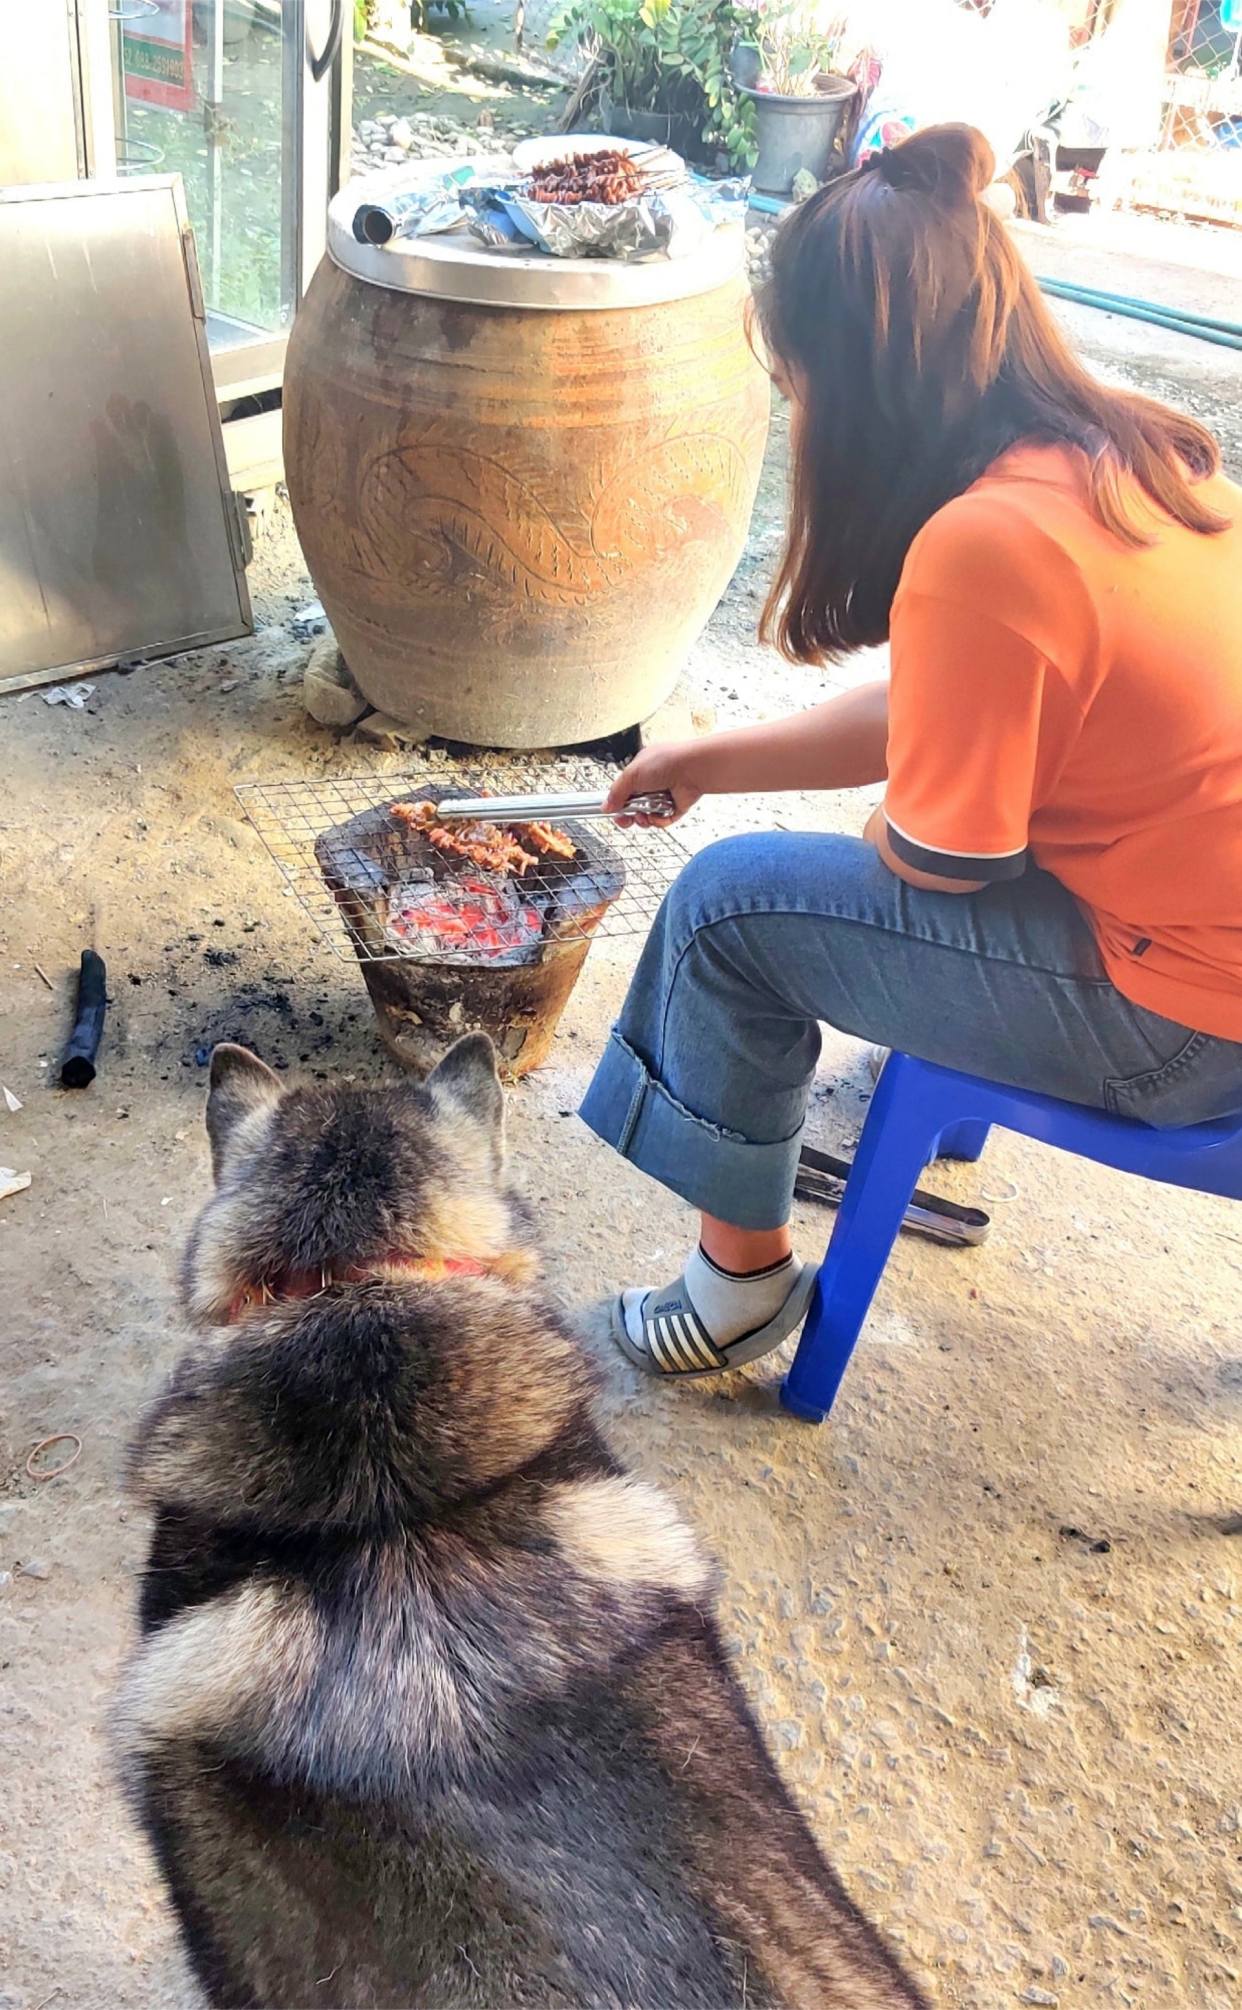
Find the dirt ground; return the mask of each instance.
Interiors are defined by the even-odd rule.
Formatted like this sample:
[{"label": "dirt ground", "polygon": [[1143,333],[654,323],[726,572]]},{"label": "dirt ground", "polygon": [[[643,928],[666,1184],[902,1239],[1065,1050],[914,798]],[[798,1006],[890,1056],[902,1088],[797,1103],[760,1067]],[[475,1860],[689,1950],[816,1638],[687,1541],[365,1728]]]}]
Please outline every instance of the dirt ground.
[{"label": "dirt ground", "polygon": [[[990,1208],[993,1239],[973,1253],[902,1242],[829,1426],[811,1431],[775,1408],[781,1361],[687,1391],[650,1386],[612,1357],[590,1310],[583,1329],[605,1365],[612,1435],[626,1456],[671,1487],[724,1564],[726,1629],[785,1776],[842,1873],[948,2010],[995,2010],[1013,2004],[1227,2010],[1242,1994],[1242,1779],[1236,1738],[1239,1539],[1237,1273],[1242,1217],[1224,1202],[1152,1189],[1000,1136],[979,1168],[938,1169],[941,1188]],[[209,1174],[202,1128],[206,1053],[217,1038],[243,1039],[281,1068],[387,1080],[357,968],[322,948],[238,810],[239,781],[410,769],[413,761],[337,740],[304,717],[297,683],[309,648],[287,625],[311,593],[283,502],[261,523],[251,579],[259,628],[253,639],[124,676],[102,676],[85,712],[49,707],[38,692],[0,701],[0,1079],[24,1107],[0,1112],[0,1161],[33,1177],[0,1213],[0,2010],[192,2010],[166,1907],[109,1776],[103,1720],[129,1632],[145,1527],[121,1496],[119,1463],[136,1415],[182,1346],[169,1279]],[[688,1242],[687,1211],[597,1147],[573,1115],[634,957],[626,943],[594,947],[548,1068],[510,1097],[516,1168],[540,1208],[556,1288],[575,1306],[670,1270]],[[752,640],[757,606],[781,529],[787,436],[778,415],[748,553],[689,666],[686,691],[701,725],[774,714],[815,700],[825,680],[775,663]],[[1109,370],[1186,398],[1238,443],[1233,359],[1080,312],[1070,322]],[[93,939],[107,956],[112,1004],[97,1082],[76,1096],[53,1087],[78,952]],[[688,844],[774,818],[804,827],[859,827],[868,803],[824,797],[708,806],[684,827]],[[867,1097],[859,1048],[837,1039],[826,1050],[812,1130],[830,1148],[856,1137]],[[82,1456],[63,1478],[37,1485],[24,1471],[31,1445],[59,1430],[81,1435]],[[796,1228],[805,1255],[822,1247],[831,1217],[803,1207]]]}]

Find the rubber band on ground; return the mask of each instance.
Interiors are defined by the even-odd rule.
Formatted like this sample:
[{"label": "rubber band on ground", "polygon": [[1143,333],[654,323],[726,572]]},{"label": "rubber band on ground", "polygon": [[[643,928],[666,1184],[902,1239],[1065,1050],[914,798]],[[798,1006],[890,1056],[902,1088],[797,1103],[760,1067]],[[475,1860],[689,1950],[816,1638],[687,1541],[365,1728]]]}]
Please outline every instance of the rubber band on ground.
[{"label": "rubber band on ground", "polygon": [[[64,1474],[76,1463],[83,1449],[82,1440],[76,1433],[63,1432],[50,1435],[37,1443],[28,1454],[25,1464],[26,1474],[33,1480],[40,1483],[52,1480]],[[75,1447],[69,1457],[56,1466],[45,1469],[36,1469],[34,1462],[39,1455],[52,1447],[63,1443],[71,1444]]]}]

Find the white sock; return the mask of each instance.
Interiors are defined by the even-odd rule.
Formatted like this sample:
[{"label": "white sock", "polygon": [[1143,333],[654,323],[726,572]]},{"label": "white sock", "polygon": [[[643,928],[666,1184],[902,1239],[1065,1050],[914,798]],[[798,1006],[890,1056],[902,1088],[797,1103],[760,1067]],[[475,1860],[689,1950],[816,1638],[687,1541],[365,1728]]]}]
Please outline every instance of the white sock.
[{"label": "white sock", "polygon": [[[721,1347],[767,1324],[780,1311],[801,1275],[802,1266],[792,1254],[775,1266],[747,1276],[735,1276],[721,1269],[697,1247],[685,1267],[684,1280],[687,1296],[714,1342]],[[630,1339],[637,1345],[642,1345],[642,1309],[646,1293],[626,1293],[625,1322]]]}]

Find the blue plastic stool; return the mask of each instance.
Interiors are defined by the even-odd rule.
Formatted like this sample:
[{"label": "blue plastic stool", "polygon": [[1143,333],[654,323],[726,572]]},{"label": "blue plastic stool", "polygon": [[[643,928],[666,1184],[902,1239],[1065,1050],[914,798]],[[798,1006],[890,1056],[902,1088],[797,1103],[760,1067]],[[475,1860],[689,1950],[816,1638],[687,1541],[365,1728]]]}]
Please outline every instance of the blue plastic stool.
[{"label": "blue plastic stool", "polygon": [[1037,1093],[1010,1088],[894,1052],[880,1074],[793,1364],[780,1392],[784,1408],[805,1421],[821,1423],[833,1403],[898,1232],[905,1209],[925,1167],[938,1155],[977,1161],[993,1123],[1128,1173],[1242,1200],[1242,1114],[1181,1129],[1162,1130]]}]

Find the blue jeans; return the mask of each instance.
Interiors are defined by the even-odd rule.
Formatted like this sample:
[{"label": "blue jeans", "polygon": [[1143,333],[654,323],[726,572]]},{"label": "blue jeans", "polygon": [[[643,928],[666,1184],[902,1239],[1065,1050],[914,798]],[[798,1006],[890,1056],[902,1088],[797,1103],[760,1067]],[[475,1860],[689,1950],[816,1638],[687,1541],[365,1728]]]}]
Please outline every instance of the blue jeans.
[{"label": "blue jeans", "polygon": [[595,1134],[669,1189],[711,1215],[749,1229],[775,1228],[788,1218],[808,1096],[820,1049],[820,1024],[1010,1085],[1034,1089],[1166,1128],[1242,1110],[1242,1044],[1198,1033],[1127,1001],[1106,976],[1083,912],[1056,879],[1038,872],[964,896],[918,891],[892,875],[868,843],[847,836],[775,832],[724,840],[696,855],[669,892],[650,934],[620,1016],[581,1109]]}]

